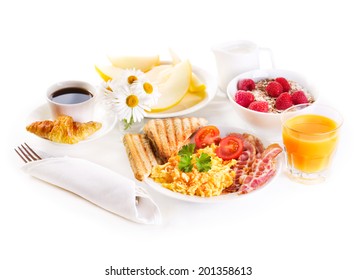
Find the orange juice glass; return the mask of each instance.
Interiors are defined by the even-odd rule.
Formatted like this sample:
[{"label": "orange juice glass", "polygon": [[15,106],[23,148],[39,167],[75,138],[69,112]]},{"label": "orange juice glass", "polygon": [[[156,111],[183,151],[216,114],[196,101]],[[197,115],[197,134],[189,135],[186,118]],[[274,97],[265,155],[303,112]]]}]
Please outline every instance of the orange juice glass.
[{"label": "orange juice glass", "polygon": [[282,136],[285,150],[287,167],[288,173],[292,178],[305,183],[312,183],[324,181],[330,166],[332,158],[337,146],[341,126],[343,121],[341,115],[331,107],[319,104],[301,104],[292,107],[286,110],[282,114]]}]

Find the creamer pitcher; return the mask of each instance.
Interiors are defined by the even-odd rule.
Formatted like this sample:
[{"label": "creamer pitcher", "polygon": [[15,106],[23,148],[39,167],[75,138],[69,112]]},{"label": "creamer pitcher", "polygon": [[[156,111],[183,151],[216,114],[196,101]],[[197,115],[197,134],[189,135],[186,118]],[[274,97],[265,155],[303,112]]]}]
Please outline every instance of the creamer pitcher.
[{"label": "creamer pitcher", "polygon": [[260,68],[260,51],[268,51],[271,63],[271,67],[274,68],[274,63],[272,53],[270,49],[258,47],[255,43],[248,41],[240,40],[238,41],[234,41],[221,44],[211,47],[215,55],[218,75],[218,81],[219,87],[222,91],[226,92],[226,88],[229,82],[236,76],[242,73]]}]

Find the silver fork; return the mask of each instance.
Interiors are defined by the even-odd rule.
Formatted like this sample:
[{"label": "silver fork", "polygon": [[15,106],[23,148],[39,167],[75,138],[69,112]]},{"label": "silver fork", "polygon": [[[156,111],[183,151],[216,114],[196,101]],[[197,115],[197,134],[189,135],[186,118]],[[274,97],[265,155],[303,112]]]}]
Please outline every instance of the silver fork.
[{"label": "silver fork", "polygon": [[25,163],[27,163],[33,161],[40,160],[42,159],[27,143],[23,143],[25,144],[22,144],[13,150],[17,151],[16,152]]}]

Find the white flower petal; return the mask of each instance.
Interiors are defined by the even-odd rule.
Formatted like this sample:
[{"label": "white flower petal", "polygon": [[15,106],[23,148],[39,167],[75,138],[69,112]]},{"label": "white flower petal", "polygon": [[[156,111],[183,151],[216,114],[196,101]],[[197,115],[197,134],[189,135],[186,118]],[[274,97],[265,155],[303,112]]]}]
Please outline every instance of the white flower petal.
[{"label": "white flower petal", "polygon": [[130,108],[127,107],[123,109],[118,111],[118,117],[120,121],[121,121],[125,119],[129,121],[131,119],[132,111]]},{"label": "white flower petal", "polygon": [[138,107],[133,108],[133,110],[132,110],[134,122],[140,121],[144,118],[143,111],[142,109],[137,106]]}]

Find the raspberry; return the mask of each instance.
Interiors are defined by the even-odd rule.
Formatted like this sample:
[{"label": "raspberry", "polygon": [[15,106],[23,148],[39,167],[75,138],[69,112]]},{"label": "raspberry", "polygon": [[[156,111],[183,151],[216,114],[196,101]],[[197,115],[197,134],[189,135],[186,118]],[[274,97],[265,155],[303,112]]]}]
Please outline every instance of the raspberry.
[{"label": "raspberry", "polygon": [[254,101],[254,95],[250,92],[242,90],[238,90],[235,95],[235,99],[236,103],[237,103],[242,106],[246,108],[250,105],[250,103]]},{"label": "raspberry", "polygon": [[283,88],[281,84],[275,81],[270,81],[266,87],[266,92],[272,97],[277,97],[283,92]]},{"label": "raspberry", "polygon": [[291,97],[293,104],[298,105],[296,104],[301,104],[308,103],[308,100],[304,92],[300,90],[298,91],[296,91],[291,94]]},{"label": "raspberry", "polygon": [[278,77],[274,80],[277,82],[281,84],[283,88],[283,92],[288,92],[291,88],[291,87],[288,81],[283,77]]},{"label": "raspberry", "polygon": [[293,104],[291,95],[287,92],[285,92],[281,94],[280,95],[276,100],[275,107],[278,110],[284,110],[292,106]]},{"label": "raspberry", "polygon": [[255,82],[251,79],[243,79],[238,81],[237,88],[238,90],[242,90],[251,91],[255,89]]},{"label": "raspberry", "polygon": [[249,106],[248,108],[255,111],[262,112],[268,112],[268,102],[266,101],[253,101]]}]

